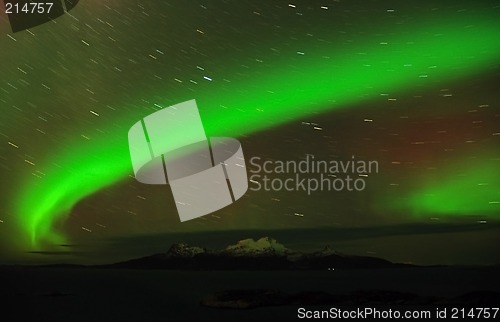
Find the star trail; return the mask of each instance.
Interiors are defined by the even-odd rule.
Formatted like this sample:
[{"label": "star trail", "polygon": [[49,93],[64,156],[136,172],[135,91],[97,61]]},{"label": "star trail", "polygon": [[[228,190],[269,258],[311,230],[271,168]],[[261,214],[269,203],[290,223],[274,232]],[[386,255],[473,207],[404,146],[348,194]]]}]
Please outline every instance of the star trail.
[{"label": "star trail", "polygon": [[[381,168],[370,190],[364,193],[364,218],[382,216],[392,223],[425,220],[432,217],[460,218],[475,215],[474,220],[498,220],[500,202],[499,107],[492,83],[498,80],[498,63],[500,56],[498,6],[495,2],[461,3],[443,1],[441,5],[329,1],[266,2],[240,1],[234,3],[197,1],[189,4],[173,1],[145,3],[83,0],[67,16],[22,32],[10,33],[5,19],[0,20],[0,62],[0,101],[3,116],[0,122],[2,179],[1,239],[7,248],[29,250],[70,243],[73,239],[84,240],[98,231],[101,237],[154,232],[163,225],[163,231],[245,227],[256,229],[270,226],[288,229],[329,225],[351,225],[353,218],[343,219],[342,215],[355,211],[337,197],[322,195],[314,202],[289,200],[291,210],[283,210],[285,193],[271,195],[251,192],[233,214],[231,210],[184,228],[171,221],[155,220],[164,210],[152,205],[142,207],[142,202],[151,200],[151,192],[133,181],[126,133],[133,123],[152,112],[189,99],[196,99],[207,135],[242,138],[244,151],[276,158],[279,153],[289,155],[291,145],[301,153],[318,146],[329,157],[354,154],[381,161]],[[287,143],[281,148],[268,143],[259,144],[267,133],[281,133]],[[250,212],[262,207],[274,212],[274,216],[249,218]],[[342,118],[361,122],[336,125],[341,134],[330,125]],[[336,210],[327,204],[332,198],[343,205]],[[456,92],[469,84],[479,90]],[[266,206],[271,198],[277,198],[279,206]],[[278,213],[290,212],[294,222]]]}]

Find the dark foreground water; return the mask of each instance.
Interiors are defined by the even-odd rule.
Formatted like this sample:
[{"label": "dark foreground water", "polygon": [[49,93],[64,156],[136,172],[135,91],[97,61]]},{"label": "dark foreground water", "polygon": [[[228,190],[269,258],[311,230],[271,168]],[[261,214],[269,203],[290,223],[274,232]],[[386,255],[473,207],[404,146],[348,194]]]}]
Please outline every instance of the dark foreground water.
[{"label": "dark foreground water", "polygon": [[208,321],[281,321],[296,320],[298,306],[266,307],[248,310],[215,309],[200,306],[201,298],[220,290],[233,289],[274,289],[288,292],[311,291],[324,291],[335,294],[346,293],[358,290],[389,290],[443,297],[451,297],[473,291],[500,291],[499,268],[412,268],[369,270],[331,271],[201,271],[119,270],[87,268],[67,268],[5,267],[0,269],[0,321]]}]

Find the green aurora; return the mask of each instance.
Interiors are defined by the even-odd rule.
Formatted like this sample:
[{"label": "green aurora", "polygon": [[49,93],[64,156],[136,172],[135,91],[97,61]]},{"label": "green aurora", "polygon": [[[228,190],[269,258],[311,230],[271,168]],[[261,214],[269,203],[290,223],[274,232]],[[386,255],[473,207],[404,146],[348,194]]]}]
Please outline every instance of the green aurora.
[{"label": "green aurora", "polygon": [[403,199],[399,202],[394,202],[395,208],[399,208],[405,211],[410,209],[414,216],[426,216],[430,214],[441,216],[457,215],[464,216],[498,216],[500,208],[500,173],[498,170],[498,164],[500,159],[491,158],[480,162],[472,161],[452,167],[443,176],[435,176],[432,180],[428,180],[423,183],[423,188],[411,192]]},{"label": "green aurora", "polygon": [[[394,30],[387,42],[382,44],[365,35],[362,40],[363,46],[356,45],[340,51],[336,48],[311,49],[304,55],[288,56],[289,61],[294,60],[294,68],[289,68],[290,62],[284,58],[270,70],[266,70],[243,81],[217,85],[215,81],[192,94],[198,103],[207,135],[237,137],[268,129],[308,115],[343,108],[378,97],[384,91],[411,92],[413,88],[434,87],[440,83],[466,78],[480,73],[500,57],[499,21],[477,13],[468,16],[463,12],[439,19],[422,19],[417,23]],[[15,206],[21,237],[27,247],[39,247],[43,245],[66,243],[66,237],[57,228],[57,223],[64,220],[73,206],[84,198],[131,175],[132,171],[128,149],[126,128],[131,125],[130,121],[134,116],[137,120],[146,114],[135,113],[113,122],[121,127],[109,127],[109,132],[84,144],[77,130],[74,135],[51,150],[48,159],[40,165],[45,175],[40,179],[28,174],[17,191]],[[476,164],[466,171],[473,174],[466,177],[454,176],[448,180],[425,187],[421,191],[409,194],[409,201],[401,206],[411,209],[410,213],[437,213],[441,214],[492,213],[492,205],[485,206],[483,201],[498,197],[498,180],[488,187],[489,194],[485,197],[481,191],[465,191],[471,183],[484,178],[491,170],[498,174],[498,169],[483,168],[479,173]]]}]

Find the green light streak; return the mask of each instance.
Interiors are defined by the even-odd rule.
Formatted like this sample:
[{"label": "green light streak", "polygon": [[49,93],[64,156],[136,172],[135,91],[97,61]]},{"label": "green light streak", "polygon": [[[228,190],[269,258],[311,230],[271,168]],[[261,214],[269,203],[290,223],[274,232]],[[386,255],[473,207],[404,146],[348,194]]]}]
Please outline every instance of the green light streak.
[{"label": "green light streak", "polygon": [[269,72],[267,76],[256,79],[250,79],[246,84],[236,84],[227,88],[224,92],[205,93],[198,99],[200,108],[207,107],[209,119],[205,124],[206,131],[219,133],[221,128],[226,131],[225,135],[243,134],[255,132],[287,122],[309,114],[340,108],[374,98],[385,92],[420,90],[430,86],[437,86],[439,82],[448,81],[480,72],[498,60],[500,56],[500,40],[496,31],[500,26],[499,22],[477,21],[467,21],[475,27],[465,26],[461,20],[429,25],[411,32],[406,31],[389,38],[386,45],[381,45],[369,39],[365,39],[366,46],[351,48],[347,51],[333,50],[334,55],[328,51],[310,54],[311,58],[305,56],[300,64],[301,68],[296,67],[292,70],[286,63]]},{"label": "green light streak", "polygon": [[[80,200],[104,187],[114,183],[128,174],[130,170],[125,158],[128,152],[121,144],[117,145],[113,140],[105,139],[82,145],[78,145],[78,155],[75,149],[70,149],[67,154],[60,154],[56,164],[49,165],[46,175],[38,180],[30,179],[29,189],[24,196],[23,201],[18,204],[18,212],[25,215],[20,217],[22,226],[28,234],[32,245],[39,245],[41,241],[51,244],[60,244],[66,242],[64,236],[55,231],[53,225],[59,219],[64,219],[74,205]],[[97,142],[98,146],[90,145]]]},{"label": "green light streak", "polygon": [[410,212],[413,216],[420,217],[428,217],[429,215],[452,216],[484,216],[493,218],[497,218],[500,213],[500,159],[492,159],[487,162],[468,164],[464,165],[460,168],[452,171],[448,171],[445,177],[439,176],[432,181],[425,182],[422,188],[408,194],[405,198],[400,201],[395,203],[396,209]]},{"label": "green light streak", "polygon": [[[243,82],[206,86],[200,86],[200,90],[192,95],[198,100],[206,132],[210,136],[220,135],[236,137],[279,125],[313,113],[318,113],[375,98],[385,91],[409,91],[413,89],[434,86],[438,83],[481,72],[500,57],[499,22],[477,17],[458,16],[447,21],[432,21],[424,26],[405,27],[388,37],[386,46],[366,38],[361,46],[341,50],[326,47],[324,52],[308,52],[303,56],[295,54],[268,71],[262,71],[262,76],[254,75]],[[51,157],[43,168],[46,176],[35,180],[31,177],[25,181],[19,192],[16,209],[23,238],[34,247],[39,247],[44,243],[55,244],[64,242],[64,236],[57,233],[54,225],[59,220],[63,220],[77,202],[104,187],[115,183],[132,173],[126,139],[128,129],[110,130],[110,136],[94,139],[83,144],[80,138],[66,142],[70,148],[51,152]],[[422,203],[424,208],[430,208],[444,196],[438,190],[435,199],[430,200],[415,196],[415,203]],[[443,207],[447,209],[462,208],[473,211],[475,203],[467,204],[451,204]],[[136,115],[138,120],[145,115]],[[127,121],[124,128],[132,124]],[[62,166],[53,165],[53,161]]]}]

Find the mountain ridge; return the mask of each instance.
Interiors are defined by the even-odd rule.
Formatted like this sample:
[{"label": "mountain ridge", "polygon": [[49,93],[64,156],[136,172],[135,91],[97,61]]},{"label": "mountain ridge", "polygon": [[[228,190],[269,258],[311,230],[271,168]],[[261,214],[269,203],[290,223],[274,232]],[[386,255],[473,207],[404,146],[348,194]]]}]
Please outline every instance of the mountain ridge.
[{"label": "mountain ridge", "polygon": [[241,240],[235,244],[219,250],[211,250],[198,246],[192,246],[185,243],[174,243],[167,252],[138,258],[107,265],[100,265],[100,267],[138,269],[203,270],[303,270],[366,269],[400,267],[413,265],[395,263],[376,257],[347,255],[337,252],[328,245],[318,251],[308,253],[292,251],[271,237],[263,237],[256,240],[250,238]]}]

